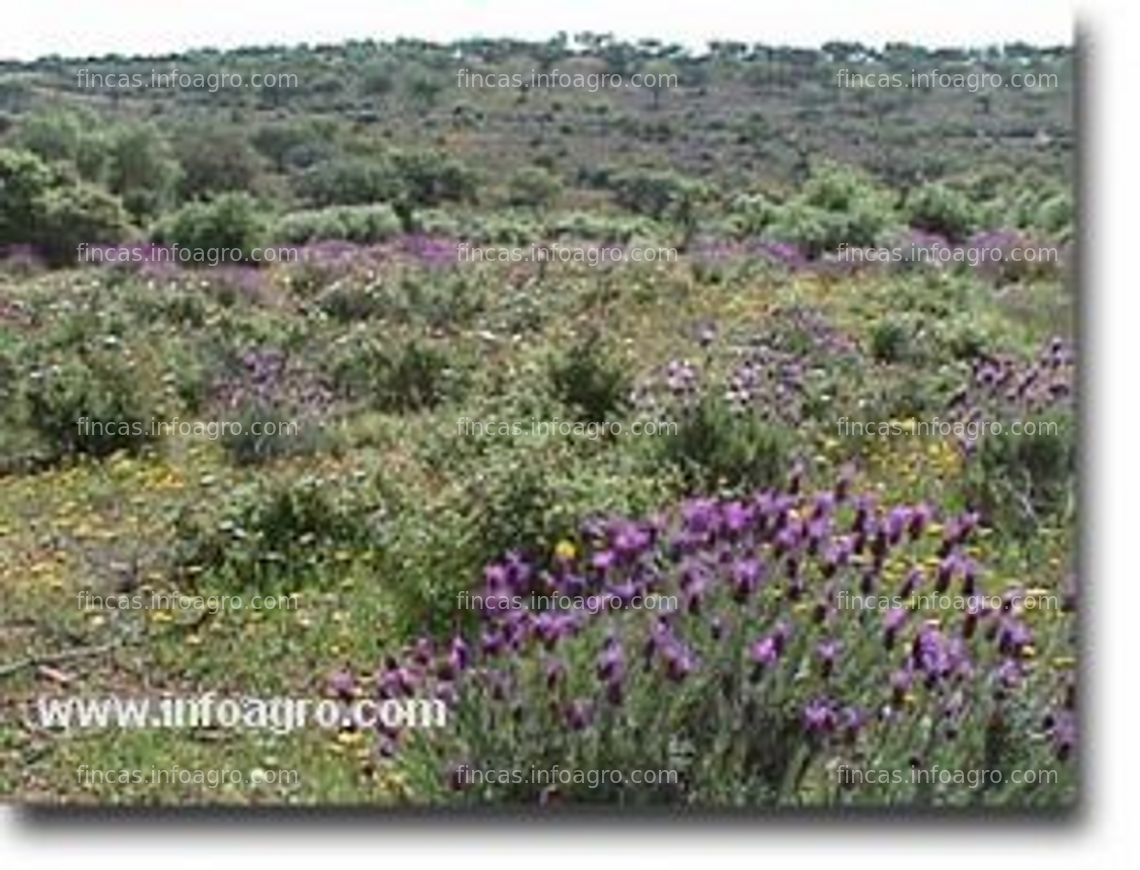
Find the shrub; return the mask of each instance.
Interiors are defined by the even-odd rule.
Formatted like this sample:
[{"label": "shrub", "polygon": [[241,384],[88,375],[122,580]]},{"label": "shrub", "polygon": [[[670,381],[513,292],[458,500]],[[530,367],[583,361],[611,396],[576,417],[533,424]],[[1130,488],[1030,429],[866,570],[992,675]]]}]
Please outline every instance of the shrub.
[{"label": "shrub", "polygon": [[167,140],[154,126],[147,124],[129,124],[113,128],[108,136],[105,177],[108,188],[122,199],[125,206],[135,217],[153,217],[169,205],[175,193],[182,171]]},{"label": "shrub", "polygon": [[394,152],[391,159],[401,186],[400,199],[409,206],[424,207],[433,207],[449,201],[458,202],[473,200],[477,189],[475,174],[462,161],[440,152],[426,151]]},{"label": "shrub", "polygon": [[618,204],[635,212],[658,219],[690,220],[697,203],[709,196],[710,190],[704,183],[690,179],[671,172],[639,169],[618,173],[607,179],[607,183],[614,192]]},{"label": "shrub", "polygon": [[1004,421],[1004,433],[997,435],[984,435],[975,446],[976,454],[967,465],[966,496],[995,527],[1023,536],[1031,537],[1038,532],[1042,524],[1072,512],[1075,508],[1074,484],[1077,458],[1077,441],[1072,414],[1053,411],[1035,418],[1022,420],[1022,426],[1031,423],[1037,427],[1035,434],[1012,434],[1010,421]]},{"label": "shrub", "polygon": [[795,243],[805,249],[809,256],[815,257],[844,245],[863,247],[873,246],[881,234],[891,223],[893,215],[889,196],[859,172],[826,164],[814,172],[797,195],[776,210],[768,229],[768,236],[776,241]]},{"label": "shrub", "polygon": [[871,352],[873,357],[880,362],[895,363],[902,361],[907,357],[910,338],[909,332],[905,324],[891,318],[882,318],[874,325],[871,335]]},{"label": "shrub", "polygon": [[344,240],[360,243],[374,243],[384,241],[398,234],[401,230],[400,218],[389,205],[379,204],[363,206],[336,206],[320,209],[294,212],[281,217],[274,234],[279,241],[292,244],[329,240]]},{"label": "shrub", "polygon": [[965,194],[941,183],[924,185],[912,191],[906,201],[905,212],[908,223],[916,229],[940,235],[955,243],[965,241],[979,226],[979,211]]},{"label": "shrub", "polygon": [[79,182],[72,186],[52,188],[43,195],[38,204],[39,212],[35,223],[36,242],[49,263],[59,265],[74,262],[81,244],[111,244],[124,241],[130,233],[130,218],[119,199],[99,188],[85,182]]},{"label": "shrub", "polygon": [[364,399],[373,407],[383,412],[398,413],[431,408],[462,395],[464,378],[451,356],[444,350],[416,338],[394,346],[376,343],[355,347],[334,365],[334,378],[339,390],[349,398]]},{"label": "shrub", "polygon": [[[1015,611],[978,626],[979,617],[922,603],[927,591],[952,580],[976,585],[984,568],[966,554],[977,520],[969,514],[940,516],[946,531],[933,536],[928,505],[887,504],[891,532],[872,531],[874,494],[804,493],[792,486],[739,499],[693,498],[649,518],[607,517],[583,524],[556,561],[509,552],[486,565],[472,592],[487,601],[510,596],[522,605],[486,609],[477,629],[423,638],[383,664],[375,682],[353,687],[376,697],[444,698],[457,726],[425,741],[422,730],[390,729],[378,737],[378,750],[415,775],[414,793],[433,803],[544,802],[725,806],[869,805],[920,802],[970,806],[982,801],[1066,804],[1074,795],[1073,733],[1049,733],[1073,705],[1062,706],[1070,670],[1059,677],[1033,667],[1034,649],[1049,643],[1049,630]],[[863,780],[865,764],[877,769],[983,769],[991,772],[984,784],[930,785],[907,777]],[[657,781],[574,777],[577,773],[634,769],[669,774]],[[547,782],[471,774],[556,768],[572,774]],[[569,601],[612,602],[607,606],[536,606],[529,593],[553,590]],[[890,606],[899,585],[887,565],[896,565],[916,595],[912,606]],[[1059,779],[1020,785],[1011,769],[1055,769]],[[1014,733],[1044,722],[1040,740],[1011,740]],[[641,595],[661,596],[658,609],[625,606]]]},{"label": "shrub", "polygon": [[126,239],[130,229],[129,218],[118,199],[92,184],[75,180],[47,165],[35,155],[26,151],[0,150],[0,245],[29,244],[37,247],[52,264],[73,263],[80,243],[114,243]]},{"label": "shrub", "polygon": [[[238,414],[229,420],[220,441],[232,461],[240,465],[253,465],[272,461],[286,457],[313,454],[328,446],[331,442],[326,431],[314,415],[301,413],[288,405],[253,401],[241,408]],[[267,423],[273,424],[275,431],[268,431]]]},{"label": "shrub", "polygon": [[119,450],[137,450],[152,440],[149,423],[154,418],[153,407],[138,383],[138,378],[109,355],[89,355],[83,362],[76,359],[40,368],[34,379],[25,384],[24,399],[27,425],[40,436],[49,459],[80,453],[100,457]]},{"label": "shrub", "polygon": [[66,110],[46,110],[30,115],[19,125],[14,139],[17,146],[35,154],[45,161],[67,163],[88,180],[98,180],[104,165],[104,146],[98,134],[99,126],[95,117],[89,114]]},{"label": "shrub", "polygon": [[251,192],[256,189],[260,178],[262,163],[260,156],[246,138],[238,131],[223,128],[188,129],[173,138],[177,158],[183,171],[178,190],[184,198],[200,198],[228,192]]},{"label": "shrub", "polygon": [[729,206],[728,214],[730,223],[738,237],[759,236],[769,227],[779,214],[779,206],[766,196],[758,195],[742,195],[735,198]]},{"label": "shrub", "polygon": [[328,159],[334,149],[333,138],[335,134],[335,126],[327,121],[306,119],[302,121],[272,122],[259,126],[251,138],[252,145],[280,171],[307,167],[321,159]]},{"label": "shrub", "polygon": [[298,194],[310,205],[320,207],[339,205],[359,205],[399,199],[403,189],[399,176],[389,161],[358,158],[338,158],[317,163],[301,174],[297,183]]},{"label": "shrub", "polygon": [[519,206],[533,208],[547,208],[556,200],[563,186],[557,176],[539,167],[526,167],[513,174],[508,185],[508,203],[513,206]]},{"label": "shrub", "polygon": [[785,473],[790,441],[785,431],[748,411],[734,412],[726,402],[715,396],[705,395],[677,417],[678,430],[676,434],[657,439],[664,459],[678,468],[691,488],[740,487],[759,487],[771,485]]},{"label": "shrub", "polygon": [[267,235],[265,218],[255,199],[246,193],[227,193],[210,200],[188,203],[161,222],[155,230],[156,241],[172,243],[215,261],[220,255],[215,252],[234,251],[243,259],[248,258],[252,249],[265,243]]},{"label": "shrub", "polygon": [[376,508],[368,496],[341,489],[335,491],[317,478],[307,477],[297,480],[246,485],[233,490],[222,509],[222,516],[199,513],[193,505],[182,509],[175,522],[174,562],[181,568],[209,572],[226,581],[255,589],[282,583],[292,577],[323,576],[319,569],[339,549],[368,546],[375,533],[370,520]]},{"label": "shrub", "polygon": [[622,413],[632,386],[625,367],[608,357],[597,337],[593,336],[578,342],[563,356],[552,361],[549,372],[555,395],[583,422],[605,422],[613,420]]}]

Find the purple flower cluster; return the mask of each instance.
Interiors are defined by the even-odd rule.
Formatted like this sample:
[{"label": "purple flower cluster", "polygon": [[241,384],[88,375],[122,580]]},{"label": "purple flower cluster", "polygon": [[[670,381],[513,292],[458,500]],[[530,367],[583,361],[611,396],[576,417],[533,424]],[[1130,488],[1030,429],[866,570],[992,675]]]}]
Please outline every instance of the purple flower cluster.
[{"label": "purple flower cluster", "polygon": [[[1015,607],[978,607],[946,617],[892,605],[875,618],[850,605],[853,596],[911,595],[942,590],[968,595],[979,583],[979,567],[966,550],[979,524],[976,514],[950,515],[936,528],[934,511],[926,504],[881,506],[873,495],[853,494],[845,478],[826,491],[804,492],[797,469],[785,490],[763,490],[745,498],[690,498],[665,515],[639,519],[616,517],[591,521],[581,531],[581,552],[536,564],[513,552],[484,568],[479,627],[470,641],[458,636],[441,649],[425,637],[412,646],[407,662],[388,661],[380,685],[386,696],[464,697],[473,690],[482,704],[504,705],[514,717],[545,709],[570,731],[589,730],[605,710],[608,722],[680,683],[689,691],[729,692],[779,706],[795,705],[805,739],[850,741],[909,715],[935,715],[954,736],[972,703],[1012,703],[1035,674],[1034,634]],[[591,596],[604,606],[533,609],[534,593],[555,593],[570,598]],[[656,610],[635,606],[652,596],[671,603]]]},{"label": "purple flower cluster", "polygon": [[[948,405],[951,420],[965,424],[1013,418],[1025,418],[1072,405],[1076,356],[1072,345],[1061,337],[1054,337],[1032,360],[1024,361],[1008,354],[984,355],[973,361],[969,380],[951,396]],[[961,438],[961,446],[967,451],[972,450],[978,437]]]},{"label": "purple flower cluster", "polygon": [[718,368],[717,355],[728,355],[722,396],[735,412],[753,411],[770,420],[794,424],[803,420],[804,404],[812,389],[812,381],[841,358],[856,362],[860,351],[857,342],[836,328],[818,311],[804,306],[789,306],[771,311],[772,322],[779,325],[739,341],[726,336],[718,338],[716,329],[706,323],[698,331],[697,338],[705,357],[703,367],[689,359],[673,359],[633,390],[632,402],[645,413],[661,413],[691,406],[703,395],[707,385],[702,379],[703,370]]},{"label": "purple flower cluster", "polygon": [[228,411],[249,407],[272,408],[292,407],[299,415],[316,417],[327,409],[332,400],[332,393],[317,376],[279,350],[272,348],[252,348],[240,354],[232,372],[216,384],[214,400],[219,407]]}]

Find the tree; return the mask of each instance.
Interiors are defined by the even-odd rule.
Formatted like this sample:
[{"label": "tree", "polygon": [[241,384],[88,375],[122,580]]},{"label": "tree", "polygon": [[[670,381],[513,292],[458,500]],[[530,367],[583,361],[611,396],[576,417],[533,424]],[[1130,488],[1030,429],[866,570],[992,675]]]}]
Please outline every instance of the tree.
[{"label": "tree", "polygon": [[30,229],[36,222],[42,196],[53,184],[54,175],[50,168],[34,153],[24,150],[0,149],[0,245],[7,245],[31,242]]},{"label": "tree", "polygon": [[94,117],[72,111],[48,110],[31,115],[19,126],[15,139],[17,146],[32,152],[48,162],[61,162],[73,166],[83,178],[94,181],[100,180],[104,166],[105,150]]},{"label": "tree", "polygon": [[0,245],[27,244],[35,246],[52,265],[60,265],[73,261],[80,244],[116,243],[126,238],[130,230],[129,216],[118,199],[101,188],[54,168],[29,151],[2,149],[0,153]]},{"label": "tree", "polygon": [[298,180],[297,191],[308,204],[318,207],[337,205],[355,205],[391,201],[400,195],[402,187],[395,168],[388,161],[359,158],[342,158],[320,162],[304,172]]},{"label": "tree", "polygon": [[153,218],[172,201],[182,170],[168,141],[153,125],[141,123],[132,123],[115,128],[109,136],[105,174],[108,187],[112,193],[119,195],[130,212],[138,218]]},{"label": "tree", "polygon": [[210,194],[231,191],[252,191],[256,188],[261,168],[261,161],[256,151],[243,135],[237,131],[220,128],[209,128],[204,130],[188,130],[176,139],[176,153],[183,170],[183,174],[179,188],[183,198],[200,198]]},{"label": "tree", "polygon": [[33,240],[50,264],[63,265],[74,261],[81,244],[114,244],[124,241],[130,233],[130,217],[120,200],[103,189],[87,182],[79,182],[73,185],[49,188],[39,199],[36,220],[33,226]]}]

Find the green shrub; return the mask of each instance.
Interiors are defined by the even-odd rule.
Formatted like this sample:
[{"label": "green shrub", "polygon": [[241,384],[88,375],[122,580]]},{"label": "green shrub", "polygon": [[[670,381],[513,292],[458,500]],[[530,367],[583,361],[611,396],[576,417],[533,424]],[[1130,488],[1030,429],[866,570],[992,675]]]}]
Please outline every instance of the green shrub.
[{"label": "green shrub", "polygon": [[671,172],[638,169],[617,173],[608,179],[608,184],[613,191],[618,204],[634,212],[657,219],[689,220],[698,203],[707,198],[711,192],[706,184]]},{"label": "green shrub", "polygon": [[130,233],[130,217],[118,199],[100,188],[84,182],[70,186],[53,188],[44,193],[38,203],[39,213],[36,219],[35,229],[37,246],[51,264],[61,265],[75,261],[81,244],[88,243],[93,245],[118,243],[127,239]]},{"label": "green shrub", "polygon": [[223,581],[246,588],[261,588],[299,576],[323,576],[319,569],[339,549],[368,547],[376,534],[370,520],[376,509],[368,495],[341,488],[335,490],[317,478],[306,477],[299,480],[245,485],[232,490],[219,517],[213,512],[202,513],[192,505],[183,508],[175,521],[174,563],[181,568],[218,575]]},{"label": "green shrub", "polygon": [[446,202],[462,202],[474,200],[477,188],[475,173],[461,161],[442,152],[430,151],[402,151],[392,154],[392,162],[401,187],[400,200],[410,206],[421,207],[434,207]]},{"label": "green shrub", "polygon": [[378,204],[361,206],[336,206],[320,209],[295,212],[283,216],[278,223],[274,235],[281,242],[294,244],[334,239],[363,243],[374,243],[386,240],[401,232],[401,221],[390,205]]},{"label": "green shrub", "polygon": [[526,167],[513,174],[508,185],[508,203],[513,206],[519,206],[531,208],[548,208],[558,197],[563,186],[557,176],[539,167]]},{"label": "green shrub", "polygon": [[402,194],[402,187],[397,172],[389,161],[359,158],[337,158],[315,164],[301,174],[297,182],[297,192],[310,206],[321,207],[340,205],[360,205],[395,200]]},{"label": "green shrub", "polygon": [[777,241],[793,243],[803,248],[808,256],[815,257],[844,245],[855,247],[872,247],[895,219],[889,195],[859,172],[826,164],[814,172],[797,195],[775,210],[768,227],[767,236]]},{"label": "green shrub", "polygon": [[1070,519],[1075,507],[1075,480],[1077,457],[1077,439],[1072,414],[1054,411],[1035,418],[1021,419],[1023,428],[1030,423],[1037,427],[1035,434],[1012,434],[1010,421],[1004,421],[1004,433],[983,435],[975,444],[976,454],[967,465],[966,496],[995,527],[1017,535],[1031,537],[1039,531],[1043,523],[1063,518]]},{"label": "green shrub", "polygon": [[169,244],[174,244],[208,260],[220,258],[220,251],[234,251],[243,259],[248,258],[253,248],[264,245],[267,237],[266,219],[256,200],[246,193],[227,193],[210,200],[188,203],[160,223],[155,231],[155,240]]},{"label": "green shrub", "polygon": [[120,197],[128,211],[137,218],[153,218],[171,203],[182,174],[181,166],[175,159],[171,145],[154,125],[134,123],[113,127],[107,136],[105,176],[109,190]]},{"label": "green shrub", "polygon": [[27,424],[40,437],[48,460],[79,453],[100,457],[119,450],[138,450],[153,439],[149,425],[155,416],[153,406],[139,384],[137,377],[111,356],[96,353],[83,360],[73,359],[39,369],[36,377],[26,382],[23,396]]},{"label": "green shrub", "polygon": [[979,211],[965,194],[941,183],[924,185],[912,191],[907,198],[905,209],[906,218],[910,226],[923,231],[938,234],[955,243],[964,241],[980,226]]},{"label": "green shrub", "polygon": [[129,218],[118,199],[92,184],[76,180],[48,165],[31,152],[0,149],[0,245],[29,244],[36,246],[51,263],[56,265],[74,262],[80,243],[114,243],[126,239],[130,229]]},{"label": "green shrub", "polygon": [[179,191],[184,198],[195,199],[232,192],[253,192],[259,188],[263,160],[240,130],[218,127],[206,128],[187,128],[172,136],[177,159],[182,169]]},{"label": "green shrub", "polygon": [[906,359],[909,351],[910,334],[906,325],[898,320],[889,318],[882,318],[873,326],[871,334],[871,353],[875,360],[887,363],[897,363]]},{"label": "green shrub", "polygon": [[334,364],[333,376],[339,391],[351,399],[361,399],[377,410],[389,413],[398,413],[428,409],[461,396],[465,385],[465,377],[452,355],[442,348],[416,338],[394,345],[376,342],[354,346]]},{"label": "green shrub", "polygon": [[745,490],[773,485],[783,478],[786,470],[790,441],[786,432],[749,412],[735,412],[720,397],[706,396],[678,416],[678,433],[657,439],[664,460],[678,468],[690,488],[710,490],[724,485]]},{"label": "green shrub", "polygon": [[[313,454],[330,445],[331,441],[326,431],[312,415],[304,415],[283,405],[252,402],[229,419],[220,442],[232,461],[239,465],[255,465],[287,457]],[[267,431],[267,423],[274,424],[274,431]]]},{"label": "green shrub", "polygon": [[738,237],[759,236],[769,227],[779,214],[779,206],[766,196],[757,194],[737,196],[731,203],[728,210],[729,222]]},{"label": "green shrub", "polygon": [[632,387],[626,368],[617,361],[609,358],[597,337],[593,336],[578,342],[565,355],[555,358],[550,365],[549,374],[555,395],[583,422],[603,422],[612,421],[622,414]]},{"label": "green shrub", "polygon": [[81,177],[93,181],[100,180],[106,156],[105,146],[97,116],[85,111],[48,109],[36,112],[26,117],[19,126],[14,137],[14,145],[35,154],[48,163],[65,163],[78,172]]},{"label": "green shrub", "polygon": [[0,245],[27,243],[33,241],[33,228],[39,219],[42,197],[57,181],[57,176],[41,158],[29,151],[0,149]]}]

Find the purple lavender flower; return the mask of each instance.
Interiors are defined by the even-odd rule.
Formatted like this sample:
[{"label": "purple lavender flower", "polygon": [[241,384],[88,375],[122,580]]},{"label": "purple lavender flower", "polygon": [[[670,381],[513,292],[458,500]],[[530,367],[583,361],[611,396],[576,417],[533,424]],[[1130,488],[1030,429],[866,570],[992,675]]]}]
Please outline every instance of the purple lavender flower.
[{"label": "purple lavender flower", "polygon": [[832,674],[836,658],[840,651],[842,646],[840,642],[834,639],[828,638],[818,643],[816,647],[816,654],[820,661],[821,671],[823,677],[828,677]]},{"label": "purple lavender flower", "polygon": [[593,720],[594,710],[589,701],[579,698],[568,705],[565,712],[565,722],[572,731],[581,731],[590,726]]},{"label": "purple lavender flower", "polygon": [[339,669],[331,674],[327,681],[328,690],[331,695],[344,700],[348,700],[354,697],[356,690],[356,681],[351,672],[346,669]]},{"label": "purple lavender flower", "polygon": [[605,640],[602,652],[598,655],[597,672],[599,680],[606,683],[617,682],[623,680],[625,669],[624,657],[622,648],[616,637],[611,635]]},{"label": "purple lavender flower", "polygon": [[829,733],[835,729],[837,722],[837,718],[833,703],[826,699],[815,699],[806,703],[802,713],[802,720],[805,730],[812,734],[818,734]]}]

